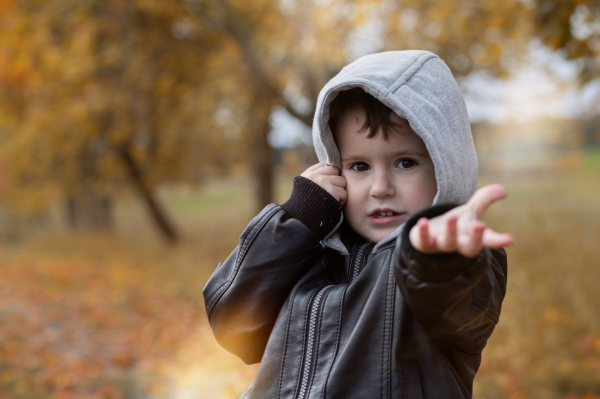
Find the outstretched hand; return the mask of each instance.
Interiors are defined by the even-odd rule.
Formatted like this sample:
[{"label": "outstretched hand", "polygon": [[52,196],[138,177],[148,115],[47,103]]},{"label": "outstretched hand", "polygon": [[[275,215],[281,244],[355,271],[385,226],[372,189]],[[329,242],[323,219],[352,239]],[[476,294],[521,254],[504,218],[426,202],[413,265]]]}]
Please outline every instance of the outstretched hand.
[{"label": "outstretched hand", "polygon": [[483,247],[498,248],[512,244],[513,240],[511,235],[497,232],[487,227],[481,219],[482,214],[495,201],[505,198],[507,194],[505,189],[501,185],[496,184],[483,187],[476,191],[468,202],[432,219],[422,218],[413,227],[409,233],[409,238],[412,245],[419,251],[426,254],[457,252],[470,258],[476,257]]}]

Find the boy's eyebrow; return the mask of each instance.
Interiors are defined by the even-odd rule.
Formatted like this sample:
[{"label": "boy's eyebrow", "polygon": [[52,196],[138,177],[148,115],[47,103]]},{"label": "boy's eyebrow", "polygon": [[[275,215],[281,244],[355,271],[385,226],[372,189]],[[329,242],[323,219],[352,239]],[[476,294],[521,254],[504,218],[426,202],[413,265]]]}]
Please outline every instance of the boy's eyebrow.
[{"label": "boy's eyebrow", "polygon": [[[416,155],[424,157],[429,157],[429,154],[424,154],[418,151],[412,150],[402,150],[392,154],[392,157],[396,157],[412,155]],[[366,158],[362,155],[351,155],[346,157],[342,157],[341,161],[344,162],[349,162],[362,161]]]}]

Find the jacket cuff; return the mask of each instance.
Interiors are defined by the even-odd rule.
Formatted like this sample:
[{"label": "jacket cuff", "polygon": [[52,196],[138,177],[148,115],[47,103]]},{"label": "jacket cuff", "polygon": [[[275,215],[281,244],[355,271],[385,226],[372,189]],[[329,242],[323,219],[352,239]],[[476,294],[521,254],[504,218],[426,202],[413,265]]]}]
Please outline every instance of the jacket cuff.
[{"label": "jacket cuff", "polygon": [[441,204],[432,206],[410,217],[406,223],[403,229],[401,237],[400,255],[404,264],[408,267],[410,273],[420,280],[425,282],[440,283],[450,280],[464,271],[474,264],[480,261],[485,254],[485,249],[480,252],[476,258],[469,258],[462,255],[457,252],[450,253],[428,254],[423,253],[414,248],[410,242],[409,235],[410,230],[417,222],[420,218],[425,217],[429,219],[441,215],[458,206],[457,204]]},{"label": "jacket cuff", "polygon": [[291,217],[300,221],[306,226],[321,240],[329,234],[336,226],[340,220],[342,205],[330,194],[320,186],[309,179],[297,175],[294,179],[294,186],[290,198],[280,207]]}]

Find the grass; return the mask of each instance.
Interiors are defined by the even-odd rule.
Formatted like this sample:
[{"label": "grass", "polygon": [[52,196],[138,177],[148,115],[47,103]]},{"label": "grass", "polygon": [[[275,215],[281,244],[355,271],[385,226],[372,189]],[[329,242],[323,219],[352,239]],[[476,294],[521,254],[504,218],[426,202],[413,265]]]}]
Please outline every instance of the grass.
[{"label": "grass", "polygon": [[[43,312],[35,313],[38,321],[22,337],[17,327],[0,345],[0,391],[13,393],[3,397],[32,398],[41,396],[26,386],[39,374],[20,360],[37,358],[38,366],[56,370],[60,382],[45,380],[43,387],[51,398],[129,398],[142,391],[150,398],[237,398],[252,379],[257,366],[248,366],[219,347],[211,335],[203,310],[201,290],[217,264],[230,253],[255,210],[251,181],[236,179],[212,180],[199,189],[172,187],[164,189],[159,195],[184,235],[182,243],[174,248],[163,245],[135,197],[123,197],[116,206],[117,227],[114,234],[76,234],[56,228],[38,231],[15,242],[0,243],[0,319],[3,329],[24,317],[13,304],[64,307],[54,318]],[[584,152],[584,166],[580,172],[538,172],[531,174],[482,176],[480,185],[499,181],[509,190],[509,197],[491,208],[484,218],[493,228],[514,234],[516,243],[509,249],[509,283],[501,319],[483,354],[483,362],[475,381],[476,399],[518,398],[600,398],[600,290],[596,289],[600,280],[598,241],[600,229],[600,150]],[[104,348],[127,341],[136,351],[125,349],[106,358],[101,353],[92,359],[54,351],[42,359],[39,351],[26,344],[31,336],[47,337],[57,349],[84,344],[52,329],[69,325],[74,335],[85,331],[91,334],[88,343]],[[67,361],[82,367],[97,367],[93,378],[81,373],[79,384],[59,376],[75,375],[72,369],[57,366]],[[156,340],[156,350],[135,341],[141,326],[164,338]],[[277,202],[284,202],[291,190],[291,177],[280,177],[277,186]],[[76,305],[88,297],[106,299],[88,308]],[[128,331],[129,342],[118,331]],[[21,349],[23,356],[15,357],[15,349]],[[117,312],[119,317],[109,318],[110,312]],[[183,319],[174,329],[168,326]]]},{"label": "grass", "polygon": [[484,360],[476,381],[475,392],[479,398],[586,398],[600,397],[600,324],[596,315],[600,313],[600,292],[594,288],[600,280],[598,241],[600,234],[600,189],[598,168],[595,173],[577,174],[561,174],[499,179],[509,189],[510,197],[486,214],[486,220],[498,230],[512,232],[515,237],[515,245],[507,249],[509,260],[509,283],[501,320],[484,353]]},{"label": "grass", "polygon": [[584,173],[588,175],[595,175],[600,168],[600,147],[591,147],[583,150],[584,162]]}]

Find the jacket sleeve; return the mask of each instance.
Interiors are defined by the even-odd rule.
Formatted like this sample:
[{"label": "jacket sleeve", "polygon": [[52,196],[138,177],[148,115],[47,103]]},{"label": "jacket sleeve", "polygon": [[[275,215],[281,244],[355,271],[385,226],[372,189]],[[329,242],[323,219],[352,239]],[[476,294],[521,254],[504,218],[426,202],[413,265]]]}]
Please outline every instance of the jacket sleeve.
[{"label": "jacket sleeve", "polygon": [[505,251],[485,248],[474,259],[465,257],[457,253],[428,255],[417,251],[411,244],[408,236],[411,229],[421,217],[431,218],[443,214],[457,205],[444,204],[431,207],[413,216],[408,220],[400,238],[401,242],[396,247],[394,256],[396,281],[415,318],[425,329],[430,338],[440,346],[454,346],[467,353],[476,354],[482,351],[499,318],[501,306],[506,290],[507,263]]},{"label": "jacket sleeve", "polygon": [[337,200],[315,183],[302,177],[296,177],[291,198],[283,205],[270,204],[252,220],[240,237],[239,244],[223,264],[219,264],[203,290],[206,311],[216,339],[223,347],[249,364],[259,362],[276,319],[283,304],[295,284],[323,249],[319,241],[337,226],[341,216],[341,206]]}]

